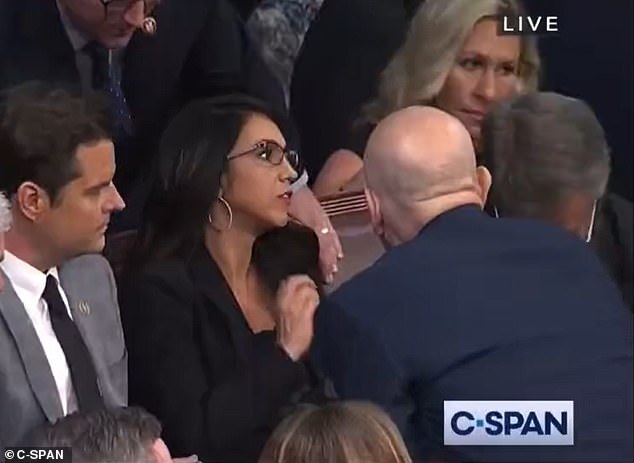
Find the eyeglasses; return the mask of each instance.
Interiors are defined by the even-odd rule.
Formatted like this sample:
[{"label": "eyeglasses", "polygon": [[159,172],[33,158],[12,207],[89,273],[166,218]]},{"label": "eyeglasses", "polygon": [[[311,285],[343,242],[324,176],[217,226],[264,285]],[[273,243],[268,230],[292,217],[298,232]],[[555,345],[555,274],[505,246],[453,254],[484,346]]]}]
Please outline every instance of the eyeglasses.
[{"label": "eyeglasses", "polygon": [[158,4],[159,0],[100,0],[104,8],[104,14],[106,19],[120,16],[130,9],[134,5],[142,1],[144,8],[144,13],[146,16],[150,14]]},{"label": "eyeglasses", "polygon": [[254,154],[259,158],[273,165],[280,165],[285,158],[293,169],[297,171],[299,166],[299,154],[293,150],[288,150],[282,147],[276,142],[269,140],[265,140],[258,143],[252,148],[246,151],[228,156],[228,161],[245,155]]}]

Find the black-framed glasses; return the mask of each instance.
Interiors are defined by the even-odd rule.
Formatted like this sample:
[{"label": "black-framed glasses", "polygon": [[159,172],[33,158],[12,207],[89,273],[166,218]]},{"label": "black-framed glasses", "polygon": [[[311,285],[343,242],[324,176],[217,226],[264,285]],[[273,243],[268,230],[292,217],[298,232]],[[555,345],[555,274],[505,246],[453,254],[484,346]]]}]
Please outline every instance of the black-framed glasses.
[{"label": "black-framed glasses", "polygon": [[277,142],[270,140],[263,140],[250,149],[246,151],[230,155],[227,157],[228,161],[245,155],[254,154],[259,158],[273,165],[280,165],[285,158],[294,170],[297,170],[299,166],[299,154],[293,150],[288,150],[280,146]]},{"label": "black-framed glasses", "polygon": [[143,3],[144,13],[146,16],[152,13],[152,12],[160,0],[99,0],[104,8],[104,16],[106,19],[112,17],[117,17],[127,11],[133,6],[141,2]]}]

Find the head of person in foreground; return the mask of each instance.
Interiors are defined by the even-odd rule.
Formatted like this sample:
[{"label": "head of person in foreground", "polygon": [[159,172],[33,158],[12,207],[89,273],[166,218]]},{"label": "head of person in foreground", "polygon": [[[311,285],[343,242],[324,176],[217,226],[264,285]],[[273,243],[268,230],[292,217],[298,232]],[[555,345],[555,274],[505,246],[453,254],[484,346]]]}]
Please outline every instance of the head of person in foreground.
[{"label": "head of person in foreground", "polygon": [[371,403],[355,402],[339,402],[320,406],[306,406],[299,409],[283,421],[277,428],[267,443],[258,463],[411,463],[411,459],[400,434],[396,426],[385,412]]},{"label": "head of person in foreground", "polygon": [[71,449],[73,463],[171,463],[172,459],[169,450],[161,438],[161,425],[155,417],[142,409],[134,407],[126,407],[108,410],[104,409],[86,413],[77,412],[66,416],[35,434],[33,445],[40,447],[66,447]]}]

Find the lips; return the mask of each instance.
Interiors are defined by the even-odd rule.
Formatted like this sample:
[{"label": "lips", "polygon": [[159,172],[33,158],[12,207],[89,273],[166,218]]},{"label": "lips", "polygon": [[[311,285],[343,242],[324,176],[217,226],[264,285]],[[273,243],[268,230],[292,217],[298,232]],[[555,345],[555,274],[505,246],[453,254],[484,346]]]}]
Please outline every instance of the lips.
[{"label": "lips", "polygon": [[484,118],[486,114],[486,112],[477,110],[467,109],[463,109],[462,112],[471,118],[477,121],[481,122]]},{"label": "lips", "polygon": [[292,196],[292,191],[289,190],[278,196],[279,197],[283,199],[290,200]]}]

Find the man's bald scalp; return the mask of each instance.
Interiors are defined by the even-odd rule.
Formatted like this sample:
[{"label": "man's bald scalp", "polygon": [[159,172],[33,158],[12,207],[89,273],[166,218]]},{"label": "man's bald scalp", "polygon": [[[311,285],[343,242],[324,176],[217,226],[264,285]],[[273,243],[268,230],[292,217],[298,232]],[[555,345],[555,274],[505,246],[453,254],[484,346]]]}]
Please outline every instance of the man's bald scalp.
[{"label": "man's bald scalp", "polygon": [[463,124],[451,115],[432,107],[413,106],[395,112],[379,123],[369,138],[364,158],[367,187],[379,194],[384,194],[396,201],[422,201],[446,194],[472,188],[475,184],[475,156],[471,139]]}]

